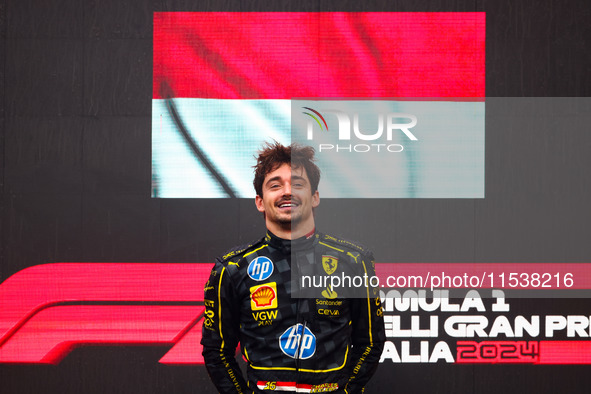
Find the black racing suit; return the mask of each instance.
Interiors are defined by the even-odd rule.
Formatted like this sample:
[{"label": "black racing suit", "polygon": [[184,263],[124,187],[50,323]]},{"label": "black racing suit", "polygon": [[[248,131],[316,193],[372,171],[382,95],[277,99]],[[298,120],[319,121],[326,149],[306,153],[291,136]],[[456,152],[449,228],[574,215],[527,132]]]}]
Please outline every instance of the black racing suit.
[{"label": "black racing suit", "polygon": [[[220,393],[255,393],[277,391],[360,393],[377,368],[385,340],[382,309],[377,289],[366,287],[359,289],[357,298],[343,298],[343,290],[332,287],[315,289],[314,298],[306,294],[306,298],[294,298],[295,293],[301,291],[292,280],[292,270],[321,273],[326,277],[343,274],[376,275],[372,254],[351,242],[318,233],[294,241],[282,240],[269,232],[263,239],[242,249],[235,249],[217,260],[205,288],[205,317],[202,336],[203,354],[209,375]],[[238,342],[247,364],[248,382],[244,379],[235,358]],[[298,263],[292,265],[292,256]]]}]

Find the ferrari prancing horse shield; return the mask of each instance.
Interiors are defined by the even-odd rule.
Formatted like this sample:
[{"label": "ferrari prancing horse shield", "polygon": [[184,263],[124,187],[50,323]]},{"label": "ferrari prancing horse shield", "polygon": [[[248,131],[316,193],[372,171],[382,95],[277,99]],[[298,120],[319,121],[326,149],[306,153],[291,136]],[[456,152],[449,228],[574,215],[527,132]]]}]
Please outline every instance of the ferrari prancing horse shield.
[{"label": "ferrari prancing horse shield", "polygon": [[322,264],[325,271],[328,275],[330,275],[335,272],[336,268],[337,268],[338,258],[328,255],[323,255],[322,258]]}]

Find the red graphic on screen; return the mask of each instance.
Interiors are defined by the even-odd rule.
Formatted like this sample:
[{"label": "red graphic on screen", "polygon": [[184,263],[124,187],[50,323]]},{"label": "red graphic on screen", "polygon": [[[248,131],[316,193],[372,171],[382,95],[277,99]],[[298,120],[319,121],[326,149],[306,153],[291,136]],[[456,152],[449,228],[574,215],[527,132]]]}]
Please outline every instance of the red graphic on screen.
[{"label": "red graphic on screen", "polygon": [[[203,364],[202,348],[200,344],[203,321],[203,287],[209,276],[211,264],[109,263],[57,263],[32,267],[22,270],[0,284],[0,363],[40,363],[57,364],[76,347],[90,345],[170,345],[171,349],[159,360],[166,364]],[[457,363],[522,363],[545,364],[591,364],[591,341],[457,341]],[[386,271],[389,264],[376,264],[377,275]]]},{"label": "red graphic on screen", "polygon": [[485,98],[485,12],[352,13],[334,12],[294,13],[290,12],[172,13],[154,13],[154,36],[153,99],[165,98],[160,87],[169,85],[177,98],[249,99],[282,99],[323,97],[382,98],[406,97],[411,98]]},{"label": "red graphic on screen", "polygon": [[540,364],[591,364],[591,341],[540,341]]},{"label": "red graphic on screen", "polygon": [[17,273],[0,285],[0,363],[58,363],[76,346],[101,344],[120,345],[174,345],[159,362],[170,364],[203,364],[200,344],[203,313],[203,285],[207,280],[211,268],[209,264],[77,263],[59,263],[31,267]]}]

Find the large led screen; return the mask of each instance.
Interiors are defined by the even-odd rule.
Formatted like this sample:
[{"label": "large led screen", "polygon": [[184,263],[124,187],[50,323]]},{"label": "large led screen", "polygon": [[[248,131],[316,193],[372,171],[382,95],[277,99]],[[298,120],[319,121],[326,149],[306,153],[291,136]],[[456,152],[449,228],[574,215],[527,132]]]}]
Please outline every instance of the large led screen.
[{"label": "large led screen", "polygon": [[324,180],[319,189],[324,198],[484,198],[485,34],[485,13],[156,13],[154,17],[154,67],[152,113],[152,193],[154,197],[245,198],[254,196],[251,180],[255,154],[266,141],[297,142],[315,147]]}]

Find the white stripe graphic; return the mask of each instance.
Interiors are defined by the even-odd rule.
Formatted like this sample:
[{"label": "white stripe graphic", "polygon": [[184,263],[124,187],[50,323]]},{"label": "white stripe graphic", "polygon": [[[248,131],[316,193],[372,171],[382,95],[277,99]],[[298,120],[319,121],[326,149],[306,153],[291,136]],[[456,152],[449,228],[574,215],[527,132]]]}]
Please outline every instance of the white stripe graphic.
[{"label": "white stripe graphic", "polygon": [[[317,161],[322,173],[319,191],[322,198],[484,198],[484,102],[448,101],[420,101],[370,100],[352,101],[240,100],[183,98],[173,100],[174,106],[193,143],[201,150],[213,169],[239,198],[254,198],[254,191],[252,186],[254,157],[264,142],[275,140],[283,144],[289,144],[293,141],[312,146],[317,150]],[[152,126],[153,196],[176,198],[224,198],[229,197],[219,181],[192,150],[191,144],[181,132],[167,105],[166,100],[153,100]],[[407,130],[388,128],[388,114],[411,115],[417,119],[416,124]],[[328,126],[321,129],[313,119],[304,113],[304,107],[312,108],[322,115]],[[335,114],[335,110],[345,113],[349,122],[349,137],[342,140],[343,123]],[[392,117],[391,122],[410,122],[410,118]],[[313,140],[307,138],[310,124],[312,128]],[[356,135],[354,119],[357,114],[359,120]],[[382,132],[377,126],[382,115]]]}]

